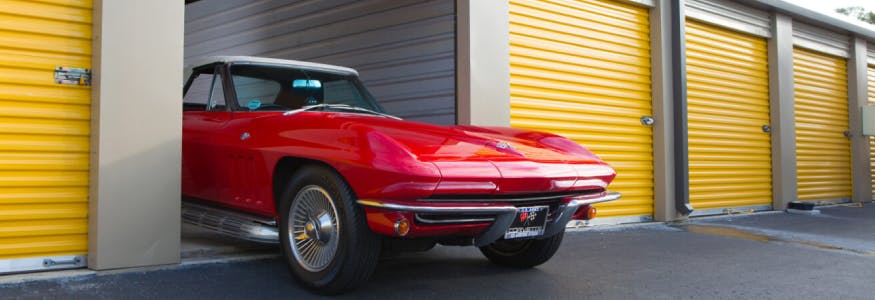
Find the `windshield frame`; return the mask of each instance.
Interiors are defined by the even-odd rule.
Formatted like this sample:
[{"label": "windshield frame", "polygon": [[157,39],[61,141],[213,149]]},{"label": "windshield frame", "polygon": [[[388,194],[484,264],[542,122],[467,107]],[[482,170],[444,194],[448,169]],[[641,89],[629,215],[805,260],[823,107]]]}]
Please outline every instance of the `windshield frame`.
[{"label": "windshield frame", "polygon": [[[238,100],[236,86],[233,81],[232,67],[237,66],[250,66],[272,68],[289,69],[304,72],[305,74],[312,73],[321,73],[341,76],[349,80],[361,96],[362,100],[366,101],[372,107],[361,107],[369,110],[373,110],[379,113],[386,114],[385,110],[376,100],[372,94],[364,86],[359,77],[355,74],[329,69],[317,68],[301,66],[293,66],[281,64],[274,64],[258,62],[234,62],[223,65],[222,71],[224,79],[223,82],[227,84],[226,87],[232,89],[230,97],[226,97],[226,105],[234,112],[271,112],[271,110],[254,111],[241,107]],[[297,110],[293,108],[289,108],[284,110],[276,110],[272,112],[285,112]],[[357,113],[352,111],[338,111],[336,112]],[[364,114],[360,112],[356,114]]]}]

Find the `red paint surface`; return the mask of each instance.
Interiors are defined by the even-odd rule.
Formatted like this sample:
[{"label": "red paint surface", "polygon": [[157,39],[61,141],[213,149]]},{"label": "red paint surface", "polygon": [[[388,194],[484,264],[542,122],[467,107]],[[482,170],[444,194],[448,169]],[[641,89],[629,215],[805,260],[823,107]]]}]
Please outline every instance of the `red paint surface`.
[{"label": "red paint surface", "polygon": [[[435,195],[490,195],[603,190],[615,177],[614,170],[580,145],[561,137],[546,133],[507,128],[461,126],[440,126],[359,114],[331,112],[302,112],[285,116],[282,112],[213,112],[184,111],[183,119],[182,194],[244,211],[263,215],[276,216],[273,192],[273,173],[280,159],[287,157],[302,158],[321,162],[335,168],[350,185],[360,199],[405,203]],[[419,226],[412,222],[411,235],[474,234],[489,224]],[[392,214],[367,209],[370,226],[376,233],[387,234],[385,227]],[[502,148],[502,142],[513,146]],[[240,139],[245,132],[249,138]]]}]

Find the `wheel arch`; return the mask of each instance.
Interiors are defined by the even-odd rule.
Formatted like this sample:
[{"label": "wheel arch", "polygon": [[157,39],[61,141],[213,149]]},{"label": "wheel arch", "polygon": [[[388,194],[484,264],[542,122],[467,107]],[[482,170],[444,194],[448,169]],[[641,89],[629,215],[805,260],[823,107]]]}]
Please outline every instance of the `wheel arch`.
[{"label": "wheel arch", "polygon": [[[293,156],[284,156],[278,160],[274,167],[272,177],[272,189],[273,203],[275,210],[279,213],[280,198],[281,198],[286,185],[300,168],[306,165],[320,165],[336,173],[349,185],[349,180],[333,166],[323,161]],[[355,191],[353,188],[353,192],[355,195]]]}]

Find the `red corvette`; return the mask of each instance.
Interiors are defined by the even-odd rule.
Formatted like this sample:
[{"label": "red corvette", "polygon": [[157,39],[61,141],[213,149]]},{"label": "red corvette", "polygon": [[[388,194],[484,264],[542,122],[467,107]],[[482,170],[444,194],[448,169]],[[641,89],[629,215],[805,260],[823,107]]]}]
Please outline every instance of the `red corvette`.
[{"label": "red corvette", "polygon": [[295,61],[247,57],[216,57],[191,69],[184,90],[182,184],[184,221],[253,241],[280,243],[293,275],[306,286],[321,293],[339,293],[365,282],[374,269],[381,252],[428,250],[436,244],[477,246],[488,259],[497,264],[518,267],[532,267],[547,261],[559,248],[567,222],[573,219],[589,219],[595,217],[594,203],[615,200],[620,196],[605,189],[615,176],[614,170],[585,148],[565,138],[553,134],[500,127],[442,126],[406,121],[385,113],[357,78],[355,69]]}]

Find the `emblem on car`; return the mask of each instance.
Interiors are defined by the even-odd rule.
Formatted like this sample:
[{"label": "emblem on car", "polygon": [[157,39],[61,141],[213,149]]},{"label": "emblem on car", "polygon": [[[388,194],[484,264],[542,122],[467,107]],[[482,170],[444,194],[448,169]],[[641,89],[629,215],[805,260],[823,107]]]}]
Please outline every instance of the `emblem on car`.
[{"label": "emblem on car", "polygon": [[513,150],[513,146],[505,142],[497,142],[495,146],[498,149],[506,149]]},{"label": "emblem on car", "polygon": [[527,225],[534,221],[537,216],[537,212],[535,211],[531,211],[533,212],[523,212],[519,214],[520,221],[523,225]]}]

